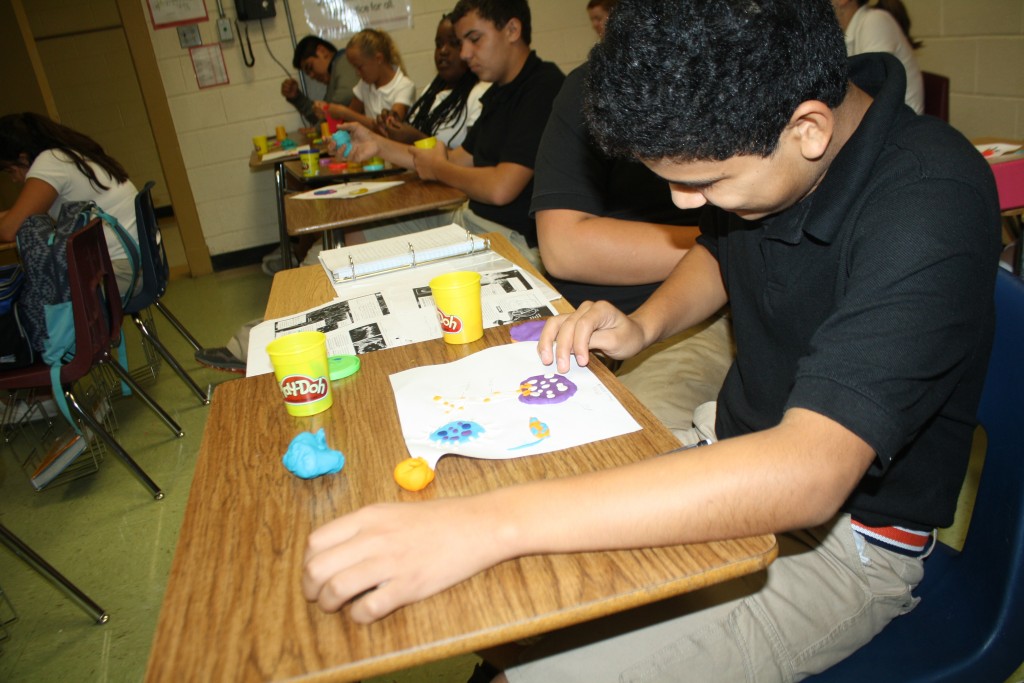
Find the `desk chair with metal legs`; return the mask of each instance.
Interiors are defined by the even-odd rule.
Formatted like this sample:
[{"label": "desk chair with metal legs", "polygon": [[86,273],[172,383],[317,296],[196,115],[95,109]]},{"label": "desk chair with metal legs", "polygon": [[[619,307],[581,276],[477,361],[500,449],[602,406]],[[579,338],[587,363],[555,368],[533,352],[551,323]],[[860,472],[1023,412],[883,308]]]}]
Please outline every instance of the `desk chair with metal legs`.
[{"label": "desk chair with metal legs", "polygon": [[[74,320],[76,351],[74,357],[60,368],[60,383],[71,414],[103,441],[114,454],[158,501],[163,498],[163,492],[87,408],[83,407],[74,393],[75,384],[97,365],[107,365],[134,391],[132,392],[158,414],[176,436],[184,436],[181,428],[131,377],[111,355],[112,346],[120,337],[123,311],[100,220],[95,218],[89,225],[73,235],[68,242],[68,276]],[[51,388],[50,366],[40,361],[30,366],[0,373],[0,389],[12,390],[42,388],[49,392]],[[103,291],[114,295],[104,297]]]},{"label": "desk chair with metal legs", "polygon": [[922,74],[924,90],[924,102],[923,113],[940,119],[949,122],[949,101],[950,79],[945,76],[925,71]]},{"label": "desk chair with metal legs", "polygon": [[204,405],[209,404],[210,398],[191,377],[160,340],[154,331],[150,329],[142,315],[145,309],[153,307],[160,311],[176,330],[198,351],[200,347],[197,341],[160,300],[166,289],[169,276],[169,267],[163,242],[157,239],[159,229],[151,195],[154,182],[150,180],[137,195],[135,202],[142,272],[142,288],[124,307],[125,313],[129,314],[146,343],[153,347]]},{"label": "desk chair with metal legs", "polygon": [[0,523],[0,544],[4,545],[13,553],[50,582],[64,592],[77,604],[98,624],[106,624],[109,618],[107,612],[76,586],[4,526]]}]

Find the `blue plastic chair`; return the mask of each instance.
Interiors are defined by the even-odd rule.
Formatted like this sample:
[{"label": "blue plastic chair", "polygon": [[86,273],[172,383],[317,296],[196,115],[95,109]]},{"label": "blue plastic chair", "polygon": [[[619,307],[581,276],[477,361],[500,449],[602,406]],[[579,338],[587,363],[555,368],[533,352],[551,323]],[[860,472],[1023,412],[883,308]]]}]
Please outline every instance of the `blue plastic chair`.
[{"label": "blue plastic chair", "polygon": [[158,338],[155,329],[151,329],[142,315],[143,311],[151,306],[159,310],[177,331],[197,350],[201,348],[195,339],[160,300],[166,290],[169,274],[169,268],[163,243],[157,239],[159,230],[151,194],[155,182],[149,181],[137,195],[135,202],[142,272],[142,289],[124,307],[124,312],[129,314],[145,341],[153,347],[205,406],[210,403],[209,396],[198,385]]},{"label": "blue plastic chair", "polygon": [[996,335],[977,419],[987,433],[987,448],[976,501],[963,551],[959,553],[940,542],[925,563],[925,576],[916,592],[922,601],[912,612],[893,621],[869,644],[828,671],[811,678],[815,683],[836,682],[982,682],[1003,683],[1024,660],[1024,351],[1024,281],[1001,269],[996,282]]}]

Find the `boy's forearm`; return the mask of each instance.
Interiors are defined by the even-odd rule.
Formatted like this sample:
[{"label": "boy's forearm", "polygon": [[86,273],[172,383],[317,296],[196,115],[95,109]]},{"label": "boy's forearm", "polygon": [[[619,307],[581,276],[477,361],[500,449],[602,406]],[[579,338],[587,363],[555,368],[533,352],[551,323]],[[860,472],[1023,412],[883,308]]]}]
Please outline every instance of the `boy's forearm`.
[{"label": "boy's forearm", "polygon": [[717,261],[709,251],[697,243],[686,253],[659,288],[630,316],[644,330],[648,345],[671,336],[707,319],[725,305],[728,299]]},{"label": "boy's forearm", "polygon": [[536,215],[538,238],[546,270],[557,278],[597,285],[637,285],[664,281],[694,242],[699,231],[695,227],[668,225],[606,217],[565,209],[539,210]]},{"label": "boy's forearm", "polygon": [[835,422],[809,411],[791,411],[778,428],[650,459],[631,465],[568,478],[540,481],[523,486],[497,490],[484,497],[496,543],[502,545],[503,560],[524,555],[652,547],[726,539],[814,526],[833,517],[875,457],[869,446]]}]

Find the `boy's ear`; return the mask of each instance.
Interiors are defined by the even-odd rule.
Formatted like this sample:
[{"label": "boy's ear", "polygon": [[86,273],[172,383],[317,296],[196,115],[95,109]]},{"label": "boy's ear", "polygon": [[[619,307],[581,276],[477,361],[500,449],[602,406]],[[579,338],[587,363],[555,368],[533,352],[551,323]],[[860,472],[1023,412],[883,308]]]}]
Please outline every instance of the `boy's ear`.
[{"label": "boy's ear", "polygon": [[522,34],[522,26],[521,21],[517,18],[513,17],[508,20],[502,30],[508,37],[509,43],[514,42],[520,38]]},{"label": "boy's ear", "polygon": [[834,132],[835,124],[834,112],[823,102],[816,100],[810,100],[801,103],[794,112],[787,127],[787,131],[795,136],[800,146],[801,154],[808,160],[818,160],[825,154]]}]

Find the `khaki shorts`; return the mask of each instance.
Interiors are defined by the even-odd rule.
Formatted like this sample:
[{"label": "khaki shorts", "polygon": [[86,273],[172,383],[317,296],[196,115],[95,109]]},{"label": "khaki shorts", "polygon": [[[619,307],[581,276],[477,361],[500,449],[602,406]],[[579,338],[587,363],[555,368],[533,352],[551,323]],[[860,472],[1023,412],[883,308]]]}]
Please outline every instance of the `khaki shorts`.
[{"label": "khaki shorts", "polygon": [[694,443],[694,410],[700,405],[716,399],[735,354],[730,319],[727,314],[721,313],[704,322],[652,346],[633,358],[624,361],[616,373],[620,381],[667,427],[685,444]]},{"label": "khaki shorts", "polygon": [[923,561],[856,541],[848,515],[839,515],[830,523],[810,530],[778,535],[780,555],[765,571],[682,596],[549,634],[524,652],[521,664],[505,671],[510,683],[635,682],[654,683],[755,681],[760,682],[796,681],[824,670],[863,646],[892,619],[911,610],[918,602],[910,593],[923,576]]}]

